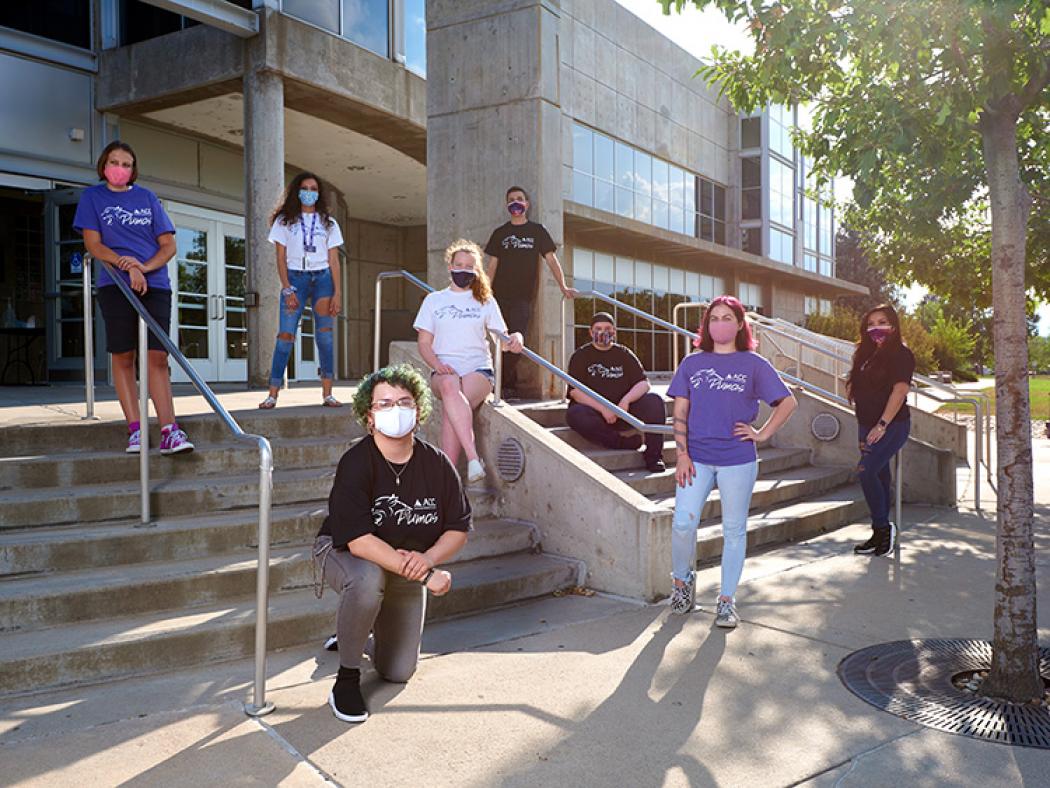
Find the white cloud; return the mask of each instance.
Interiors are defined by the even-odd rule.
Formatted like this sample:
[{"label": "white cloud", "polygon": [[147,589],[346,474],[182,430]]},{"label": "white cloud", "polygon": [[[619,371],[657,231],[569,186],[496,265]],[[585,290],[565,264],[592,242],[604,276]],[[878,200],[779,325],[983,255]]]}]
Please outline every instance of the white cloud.
[{"label": "white cloud", "polygon": [[749,53],[753,52],[753,43],[744,25],[732,25],[717,8],[709,8],[699,12],[691,3],[684,6],[681,14],[673,13],[667,16],[663,15],[660,4],[654,0],[617,0],[620,4],[697,58],[708,59],[712,45],[716,44],[729,49]]}]

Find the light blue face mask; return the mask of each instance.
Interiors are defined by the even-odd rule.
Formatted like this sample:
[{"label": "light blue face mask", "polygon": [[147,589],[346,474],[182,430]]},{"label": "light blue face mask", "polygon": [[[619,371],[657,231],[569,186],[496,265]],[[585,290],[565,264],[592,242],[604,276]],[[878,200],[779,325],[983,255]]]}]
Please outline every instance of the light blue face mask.
[{"label": "light blue face mask", "polygon": [[319,200],[319,192],[306,189],[300,189],[298,193],[299,199],[302,205],[309,207],[311,207]]}]

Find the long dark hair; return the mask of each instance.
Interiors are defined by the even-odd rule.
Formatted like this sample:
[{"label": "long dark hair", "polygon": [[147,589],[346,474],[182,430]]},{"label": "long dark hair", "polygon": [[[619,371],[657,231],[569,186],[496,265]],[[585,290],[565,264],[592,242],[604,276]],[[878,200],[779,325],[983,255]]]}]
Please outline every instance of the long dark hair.
[{"label": "long dark hair", "polygon": [[735,336],[735,346],[737,351],[750,351],[754,349],[754,342],[749,324],[746,319],[745,311],[742,303],[735,297],[728,295],[722,295],[713,299],[705,311],[700,333],[699,350],[707,352],[712,352],[714,348],[714,343],[709,331],[712,308],[719,305],[724,305],[729,308],[742,326]]},{"label": "long dark hair", "polygon": [[284,224],[291,225],[298,221],[302,213],[302,209],[298,194],[303,182],[308,179],[312,179],[317,182],[319,196],[315,206],[316,211],[326,228],[331,225],[331,215],[327,206],[326,199],[327,188],[324,182],[312,172],[304,171],[295,176],[290,183],[284,195],[282,203],[276,208],[271,217],[271,225],[281,219]]},{"label": "long dark hair", "polygon": [[[904,346],[899,317],[894,307],[885,303],[874,307],[863,314],[860,320],[859,330],[860,338],[853,356],[852,365],[847,381],[850,402],[853,402],[853,384],[862,369],[869,368],[877,373],[884,366],[884,359],[892,356],[897,349]],[[881,345],[876,345],[867,332],[869,318],[878,311],[885,314],[894,331]]]}]

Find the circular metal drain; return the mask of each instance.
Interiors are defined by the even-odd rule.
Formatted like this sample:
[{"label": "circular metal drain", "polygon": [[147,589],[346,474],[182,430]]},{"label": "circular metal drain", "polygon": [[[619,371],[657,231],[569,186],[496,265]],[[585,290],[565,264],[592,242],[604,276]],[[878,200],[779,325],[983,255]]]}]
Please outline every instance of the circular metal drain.
[{"label": "circular metal drain", "polygon": [[833,414],[826,412],[822,412],[813,417],[811,424],[811,431],[814,437],[825,442],[831,441],[838,437],[841,428],[841,424],[838,418]]},{"label": "circular metal drain", "polygon": [[[972,640],[916,640],[892,642],[869,647],[848,655],[838,665],[838,675],[847,689],[871,705],[915,723],[946,732],[1004,744],[1050,749],[1050,710],[1045,706],[1001,702],[968,693],[955,687],[951,677],[963,672],[989,669],[991,659],[991,646],[988,642]],[[1044,678],[1050,675],[1050,648],[1040,650],[1040,671]]]},{"label": "circular metal drain", "polygon": [[507,438],[499,444],[497,452],[496,466],[501,479],[506,482],[512,482],[518,480],[524,472],[525,458],[523,446],[516,438]]}]

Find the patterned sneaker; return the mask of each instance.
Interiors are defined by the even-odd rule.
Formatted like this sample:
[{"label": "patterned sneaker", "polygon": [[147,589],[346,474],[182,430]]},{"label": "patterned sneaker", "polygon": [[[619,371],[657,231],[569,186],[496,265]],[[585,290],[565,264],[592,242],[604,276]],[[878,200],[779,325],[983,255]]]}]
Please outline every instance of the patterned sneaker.
[{"label": "patterned sneaker", "polygon": [[717,627],[726,628],[735,628],[739,622],[739,618],[733,601],[719,598],[717,602],[717,610],[715,623]]},{"label": "patterned sneaker", "polygon": [[672,613],[680,615],[691,613],[695,605],[695,573],[691,572],[688,580],[681,586],[672,580],[672,592],[670,600],[670,605]]},{"label": "patterned sneaker", "polygon": [[129,454],[139,454],[141,450],[141,434],[139,429],[135,429],[129,433],[128,443],[125,451]]},{"label": "patterned sneaker", "polygon": [[329,697],[329,705],[336,717],[344,722],[353,723],[364,722],[368,717],[369,713],[360,688],[360,670],[347,668],[340,666],[335,683]]},{"label": "patterned sneaker", "polygon": [[338,638],[337,634],[332,634],[325,640],[323,644],[323,648],[328,651],[338,651]]},{"label": "patterned sneaker", "polygon": [[161,455],[169,455],[189,451],[193,451],[194,445],[189,441],[185,432],[179,428],[177,424],[172,424],[162,429],[160,448]]},{"label": "patterned sneaker", "polygon": [[868,539],[868,540],[858,545],[855,545],[853,549],[854,554],[861,555],[867,555],[874,552],[878,543],[878,532],[874,528],[872,534]]},{"label": "patterned sneaker", "polygon": [[875,537],[877,543],[872,553],[874,556],[882,556],[887,554],[895,548],[897,541],[897,530],[894,524],[890,523],[888,528],[880,528],[876,530]]}]

